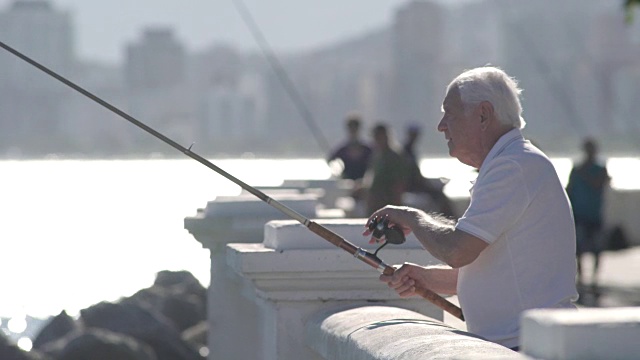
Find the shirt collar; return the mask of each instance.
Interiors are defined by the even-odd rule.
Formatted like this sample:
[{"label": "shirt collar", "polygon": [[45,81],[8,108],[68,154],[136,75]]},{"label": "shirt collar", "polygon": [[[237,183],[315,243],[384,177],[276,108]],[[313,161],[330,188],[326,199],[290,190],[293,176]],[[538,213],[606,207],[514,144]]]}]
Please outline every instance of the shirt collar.
[{"label": "shirt collar", "polygon": [[501,136],[495,144],[487,155],[483,162],[483,165],[491,160],[497,156],[509,145],[514,142],[518,140],[524,139],[520,129],[514,128]]}]

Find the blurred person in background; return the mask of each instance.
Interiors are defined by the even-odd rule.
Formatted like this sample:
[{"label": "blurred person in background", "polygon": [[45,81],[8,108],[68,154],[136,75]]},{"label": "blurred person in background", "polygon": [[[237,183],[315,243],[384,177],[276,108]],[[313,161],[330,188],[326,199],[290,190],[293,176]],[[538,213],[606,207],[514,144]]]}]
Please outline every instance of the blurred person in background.
[{"label": "blurred person in background", "polygon": [[576,230],[577,283],[582,283],[582,259],[584,254],[592,254],[594,259],[592,275],[592,284],[596,284],[600,261],[600,254],[603,249],[604,241],[603,236],[603,207],[605,190],[610,181],[610,177],[604,164],[597,159],[598,149],[597,142],[592,138],[585,138],[582,144],[583,160],[572,168],[566,190],[572,205]]},{"label": "blurred person in background", "polygon": [[335,160],[341,160],[343,168],[341,174],[341,178],[357,181],[363,178],[370,161],[372,153],[372,148],[360,140],[361,119],[359,115],[355,114],[350,114],[346,119],[347,140],[331,153],[326,160],[330,163]]},{"label": "blurred person in background", "polygon": [[341,178],[349,183],[346,187],[350,187],[349,197],[353,202],[341,205],[349,217],[363,217],[366,206],[366,193],[363,189],[362,184],[362,180],[370,163],[373,151],[371,147],[361,140],[360,135],[362,124],[362,120],[359,114],[355,113],[350,113],[345,120],[345,125],[347,133],[347,139],[340,145],[328,156],[327,161],[333,174],[339,174]]},{"label": "blurred person in background", "polygon": [[372,130],[372,135],[374,142],[374,151],[371,163],[363,181],[363,185],[366,190],[367,208],[367,214],[368,214],[386,205],[401,205],[403,195],[406,189],[409,171],[406,162],[400,153],[391,144],[389,136],[389,132],[386,124],[378,123]]},{"label": "blurred person in background", "polygon": [[422,207],[423,210],[431,210],[439,212],[448,217],[451,217],[455,215],[450,199],[443,192],[446,183],[440,179],[424,177],[421,172],[419,159],[416,153],[415,145],[420,137],[420,127],[414,124],[407,127],[405,141],[403,145],[402,154],[407,163],[408,171],[407,185],[406,192],[418,195],[426,195],[427,199],[426,203]]}]

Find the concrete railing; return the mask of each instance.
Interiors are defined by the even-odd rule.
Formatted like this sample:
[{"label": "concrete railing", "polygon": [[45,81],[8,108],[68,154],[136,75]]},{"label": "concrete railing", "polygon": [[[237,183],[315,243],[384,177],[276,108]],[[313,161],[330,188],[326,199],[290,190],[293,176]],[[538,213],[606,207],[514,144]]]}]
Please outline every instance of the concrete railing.
[{"label": "concrete railing", "polygon": [[556,310],[529,310],[522,315],[521,327],[522,351],[529,356],[536,359],[559,360],[575,360],[608,359],[631,360],[640,358],[640,307],[621,307],[619,308],[584,308],[577,310],[560,309]]},{"label": "concrete railing", "polygon": [[324,207],[329,209],[336,208],[336,201],[341,198],[350,196],[351,190],[353,187],[353,180],[337,179],[308,179],[306,180],[284,180],[280,186],[272,187],[258,187],[258,189],[265,191],[279,190],[292,191],[303,194],[314,194],[318,195],[318,200]]},{"label": "concrete railing", "polygon": [[[258,330],[258,338],[255,343],[255,353],[243,358],[270,360],[307,359],[318,358],[318,354],[307,345],[304,337],[306,321],[322,310],[375,304],[399,307],[418,312],[439,320],[443,320],[443,311],[422,298],[403,299],[378,280],[379,272],[311,232],[302,225],[292,220],[279,220],[266,223],[264,242],[259,244],[228,244],[227,265],[242,277],[243,296],[256,306],[258,314],[250,318],[242,314],[234,314],[237,323],[249,322]],[[404,244],[395,247],[389,246],[378,253],[381,258],[391,264],[407,261],[425,264],[438,264],[436,260],[423,250],[415,237],[410,236]],[[332,219],[316,221],[359,247],[371,249],[366,239],[361,235],[366,219]]]},{"label": "concrete railing", "polygon": [[459,330],[442,322],[415,312],[394,307],[374,306],[365,306],[355,308],[324,311],[314,315],[305,323],[305,337],[307,345],[323,359],[338,360],[384,360],[461,359],[522,359],[523,357],[514,351],[483,339],[473,334]]},{"label": "concrete railing", "polygon": [[476,335],[463,331],[426,316],[410,311],[393,307],[365,306],[361,307],[321,311],[308,319],[305,325],[305,342],[324,360],[388,360],[449,359],[542,359],[546,360],[635,359],[640,358],[640,308],[582,308],[578,310],[562,309],[529,310],[522,315],[521,352],[517,353],[501,346],[484,340]]}]

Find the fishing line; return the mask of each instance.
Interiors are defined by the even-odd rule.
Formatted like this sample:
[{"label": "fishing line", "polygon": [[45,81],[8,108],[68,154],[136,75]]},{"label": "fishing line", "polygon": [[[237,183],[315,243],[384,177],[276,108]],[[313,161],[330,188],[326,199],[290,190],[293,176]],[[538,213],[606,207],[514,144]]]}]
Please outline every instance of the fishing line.
[{"label": "fishing line", "polygon": [[[243,189],[280,211],[287,216],[297,221],[319,236],[351,254],[356,258],[375,268],[386,275],[391,275],[395,272],[394,268],[386,264],[376,255],[356,246],[329,229],[311,220],[267,195],[261,191],[243,182],[199,155],[191,151],[191,146],[186,148],[95,95],[43,65],[0,41],[0,46],[9,52],[75,90],[164,142],[188,156],[206,166],[239,186]],[[429,289],[417,288],[415,292],[445,311],[462,320],[465,320],[461,309],[455,305]]]},{"label": "fishing line", "polygon": [[328,142],[314,120],[313,116],[293,82],[287,74],[284,68],[267,41],[266,38],[253,18],[249,10],[241,0],[232,0],[235,6],[245,24],[249,29],[271,67],[287,93],[307,124],[321,149],[326,155],[331,149]]}]

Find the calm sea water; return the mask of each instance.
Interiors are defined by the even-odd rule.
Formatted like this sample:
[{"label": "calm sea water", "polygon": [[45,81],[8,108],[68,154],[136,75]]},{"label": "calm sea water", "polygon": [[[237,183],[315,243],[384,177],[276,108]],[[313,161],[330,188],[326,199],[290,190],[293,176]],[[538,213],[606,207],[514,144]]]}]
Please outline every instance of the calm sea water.
[{"label": "calm sea water", "polygon": [[[11,317],[22,314],[45,318],[64,309],[71,314],[77,314],[79,310],[103,300],[113,301],[151,285],[159,270],[189,270],[206,286],[209,282],[209,253],[184,229],[183,220],[217,196],[239,194],[240,188],[218,174],[190,159],[179,160],[142,160],[90,161],[54,160],[42,161],[0,161],[0,220],[0,317]],[[278,185],[285,179],[327,179],[332,172],[322,159],[276,160],[262,159],[212,160],[218,166],[252,186]],[[475,176],[472,170],[452,159],[429,159],[422,162],[424,176],[452,178],[446,189],[449,196],[467,195],[469,183]],[[640,159],[610,159],[608,166],[617,187],[638,187],[636,179],[640,178]],[[565,182],[571,166],[571,159],[553,159],[560,176]]]}]

